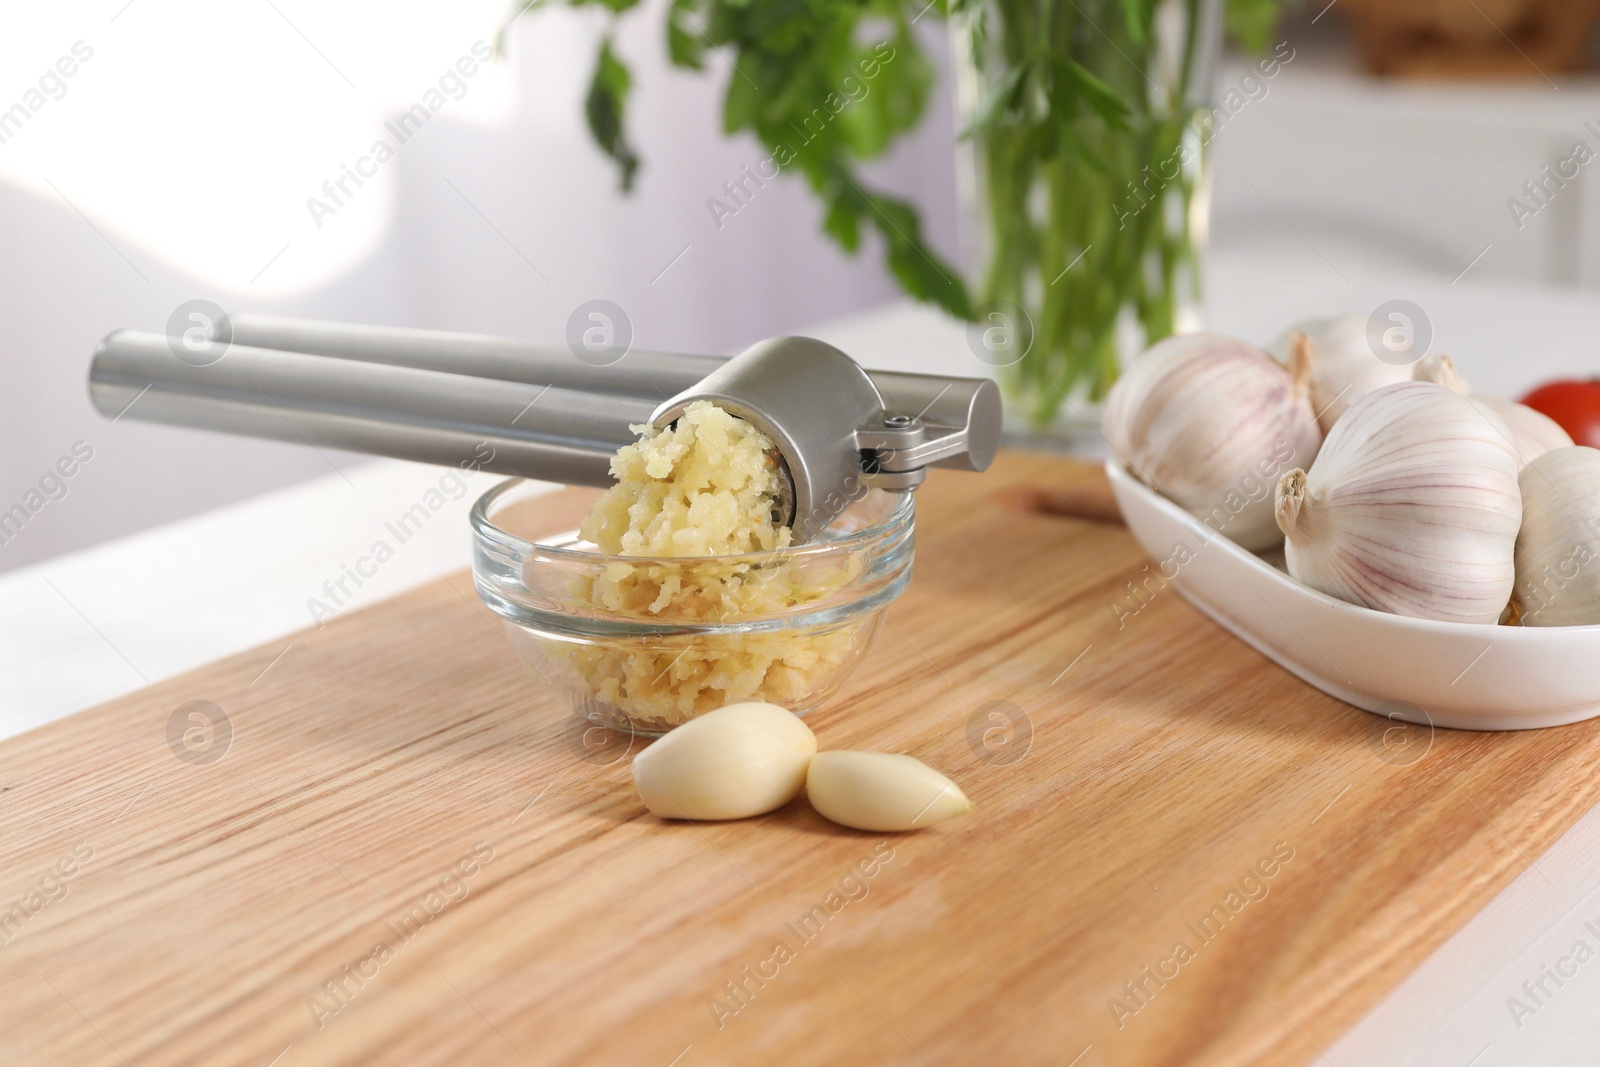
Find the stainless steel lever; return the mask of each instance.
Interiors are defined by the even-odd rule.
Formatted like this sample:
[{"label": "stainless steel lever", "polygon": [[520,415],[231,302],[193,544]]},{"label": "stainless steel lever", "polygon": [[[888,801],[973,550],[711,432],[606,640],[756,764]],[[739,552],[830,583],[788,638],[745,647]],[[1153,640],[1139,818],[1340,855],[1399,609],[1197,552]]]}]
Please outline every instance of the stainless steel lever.
[{"label": "stainless steel lever", "polygon": [[[606,366],[585,362],[563,347],[477,334],[327,322],[233,311],[217,327],[218,335],[239,344],[513,381],[664,400],[692,389],[728,361],[723,357],[632,351]],[[871,478],[883,487],[904,488],[928,466],[981,471],[992,462],[1000,441],[1001,413],[998,388],[988,379],[870,370],[866,373],[881,397],[886,420],[864,427],[860,447],[879,453]],[[807,349],[793,349],[790,354],[804,360]]]},{"label": "stainless steel lever", "polygon": [[[166,336],[117,330],[101,342],[90,367],[90,396],[102,414],[365,452],[583,485],[610,485],[610,456],[636,436],[629,426],[670,423],[695,400],[708,400],[755,424],[772,438],[784,464],[787,486],[781,519],[794,528],[797,543],[810,540],[867,487],[912,490],[932,464],[982,471],[996,454],[1000,432],[1000,403],[993,381],[917,375],[870,375],[840,350],[808,338],[765,340],[728,361],[694,357],[643,357],[624,370],[591,367],[546,351],[525,359],[492,338],[468,345],[472,374],[442,370],[456,361],[439,335],[404,338],[398,364],[377,358],[382,347],[341,327],[317,336],[246,330],[247,338],[278,343],[344,338],[364,355],[277,350],[228,340],[215,361],[202,366],[180,359]],[[585,388],[597,370],[612,371],[617,379],[643,377],[655,391],[702,368],[707,372],[665,398]]]}]

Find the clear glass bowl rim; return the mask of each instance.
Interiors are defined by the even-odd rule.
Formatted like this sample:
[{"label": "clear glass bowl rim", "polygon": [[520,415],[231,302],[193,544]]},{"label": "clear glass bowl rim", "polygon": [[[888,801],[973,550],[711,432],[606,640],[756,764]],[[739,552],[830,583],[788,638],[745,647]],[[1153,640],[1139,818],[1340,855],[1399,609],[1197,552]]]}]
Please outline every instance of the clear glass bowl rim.
[{"label": "clear glass bowl rim", "polygon": [[[892,539],[912,523],[915,511],[914,495],[909,492],[896,493],[899,498],[886,515],[854,532],[835,538],[777,549],[748,553],[698,557],[660,557],[637,555],[612,555],[590,550],[570,548],[544,541],[529,541],[496,525],[489,517],[490,510],[506,494],[535,480],[513,476],[490,488],[479,497],[470,511],[469,520],[475,537],[493,541],[523,556],[535,554],[569,562],[589,565],[612,562],[673,565],[716,563],[760,564],[871,549],[875,543]],[[564,530],[552,537],[567,537],[570,531]]]}]

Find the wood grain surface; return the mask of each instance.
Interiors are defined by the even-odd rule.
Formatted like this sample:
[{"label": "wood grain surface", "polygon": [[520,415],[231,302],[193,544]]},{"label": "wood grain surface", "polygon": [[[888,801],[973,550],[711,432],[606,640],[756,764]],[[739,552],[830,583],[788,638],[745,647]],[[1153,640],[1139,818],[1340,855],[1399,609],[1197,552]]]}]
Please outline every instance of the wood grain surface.
[{"label": "wood grain surface", "polygon": [[[984,477],[936,471],[919,495],[917,575],[856,674],[810,721],[824,746],[907,751],[951,775],[978,804],[974,815],[910,836],[860,834],[827,824],[801,800],[769,817],[728,824],[665,823],[647,814],[631,789],[626,751],[583,729],[515,653],[462,574],[0,744],[0,1063],[36,1065],[201,1064],[622,1064],[684,1067],[712,1064],[1276,1064],[1308,1062],[1596,801],[1600,725],[1517,734],[1384,733],[1389,724],[1313,691],[1199,616],[1168,588],[1143,593],[1145,558],[1120,526],[1031,510],[1029,486],[1103,493],[1095,469],[1059,459],[1009,453]],[[577,517],[584,495],[551,500],[551,521]]]}]

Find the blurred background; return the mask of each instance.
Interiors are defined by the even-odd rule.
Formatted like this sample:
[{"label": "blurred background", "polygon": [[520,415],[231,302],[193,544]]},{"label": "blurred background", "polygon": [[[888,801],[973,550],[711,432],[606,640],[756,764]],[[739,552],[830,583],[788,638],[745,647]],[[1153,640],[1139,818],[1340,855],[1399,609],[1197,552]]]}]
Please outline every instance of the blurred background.
[{"label": "blurred background", "polygon": [[[5,571],[368,461],[354,457],[100,418],[86,400],[85,371],[97,339],[118,326],[159,331],[185,301],[320,318],[496,333],[560,343],[579,304],[605,298],[626,311],[637,347],[727,354],[764,337],[872,316],[875,330],[937,333],[934,310],[907,305],[872,232],[853,257],[822,232],[823,210],[800,178],[781,174],[721,214],[709,202],[770,154],[749,134],[724,135],[720,116],[730,57],[712,48],[703,74],[670,66],[662,33],[668,5],[652,0],[616,24],[603,8],[552,6],[519,14],[503,0],[455,2],[108,0],[104,3],[9,5],[0,23],[0,231],[0,512],[24,500],[64,455],[83,462],[0,546]],[[1292,57],[1273,78],[1244,84],[1257,59],[1226,50],[1217,85],[1243,86],[1246,102],[1214,139],[1205,318],[1263,344],[1289,323],[1282,310],[1366,313],[1376,298],[1437,291],[1522,293],[1523,304],[1583,322],[1600,279],[1600,219],[1585,164],[1537,199],[1525,191],[1584,144],[1599,149],[1600,83],[1590,73],[1592,4],[1468,1],[1415,5],[1316,0],[1290,10],[1274,35]],[[911,25],[937,75],[923,120],[862,174],[920,208],[926,241],[954,263],[972,260],[963,226],[948,26],[936,13]],[[626,124],[643,164],[628,196],[584,121],[597,44],[609,28],[633,75]],[[961,344],[931,343],[913,354],[854,350],[860,361],[963,374],[986,369]],[[360,163],[395,120],[434,91],[443,102],[382,162]],[[1527,349],[1495,353],[1511,363],[1552,343],[1583,348],[1581,335],[1546,343],[1531,321],[1505,326]],[[359,165],[370,173],[335,199],[326,189]],[[1470,349],[1476,332],[1461,326],[1454,340]]]}]

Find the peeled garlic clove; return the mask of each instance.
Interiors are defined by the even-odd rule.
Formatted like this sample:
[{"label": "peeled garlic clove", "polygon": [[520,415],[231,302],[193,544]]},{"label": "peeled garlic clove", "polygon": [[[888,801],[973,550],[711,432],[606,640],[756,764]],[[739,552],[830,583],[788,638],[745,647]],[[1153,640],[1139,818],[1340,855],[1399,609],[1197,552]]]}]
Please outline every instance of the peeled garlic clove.
[{"label": "peeled garlic clove", "polygon": [[1273,520],[1272,484],[1286,469],[1312,461],[1323,438],[1308,397],[1314,357],[1309,345],[1297,345],[1290,371],[1253,346],[1219,335],[1197,334],[1167,338],[1136,359],[1110,391],[1103,424],[1108,439],[1136,476],[1242,547],[1252,550],[1271,549],[1283,539]]},{"label": "peeled garlic clove", "polygon": [[649,810],[662,817],[701,820],[739,819],[772,811],[796,797],[805,784],[808,767],[818,747],[814,734],[795,714],[781,707],[759,701],[726,706],[689,720],[650,745],[633,760],[631,773],[640,796]]},{"label": "peeled garlic clove", "polygon": [[973,804],[951,780],[910,756],[878,752],[830,751],[818,753],[811,762],[806,785],[808,797],[814,808],[827,819],[851,828],[872,831],[904,831],[926,827],[972,811]]},{"label": "peeled garlic clove", "polygon": [[1303,335],[1313,346],[1315,358],[1310,390],[1310,401],[1325,435],[1349,407],[1363,396],[1385,386],[1411,380],[1408,347],[1393,350],[1399,363],[1392,363],[1378,357],[1367,338],[1368,319],[1357,315],[1305,320],[1296,324],[1271,346],[1270,351],[1282,363],[1289,365],[1295,334]]},{"label": "peeled garlic clove", "polygon": [[1498,426],[1503,426],[1510,442],[1518,454],[1521,467],[1553,449],[1573,446],[1573,440],[1562,427],[1547,416],[1524,405],[1491,397],[1471,395],[1470,389],[1457,371],[1451,357],[1442,354],[1428,357],[1419,363],[1415,370],[1415,380],[1434,382],[1470,398]]},{"label": "peeled garlic clove", "polygon": [[1519,476],[1524,508],[1522,527],[1516,542],[1516,603],[1522,626],[1600,625],[1600,449],[1573,446],[1551,450],[1529,463]]},{"label": "peeled garlic clove", "polygon": [[1468,399],[1432,383],[1412,382],[1385,387],[1355,403],[1335,427],[1309,472],[1293,470],[1279,481],[1276,494],[1277,519],[1285,534],[1288,573],[1300,582],[1338,599],[1399,615],[1444,621],[1495,624],[1509,600],[1514,579],[1514,547],[1522,515],[1517,458],[1504,434]]}]

